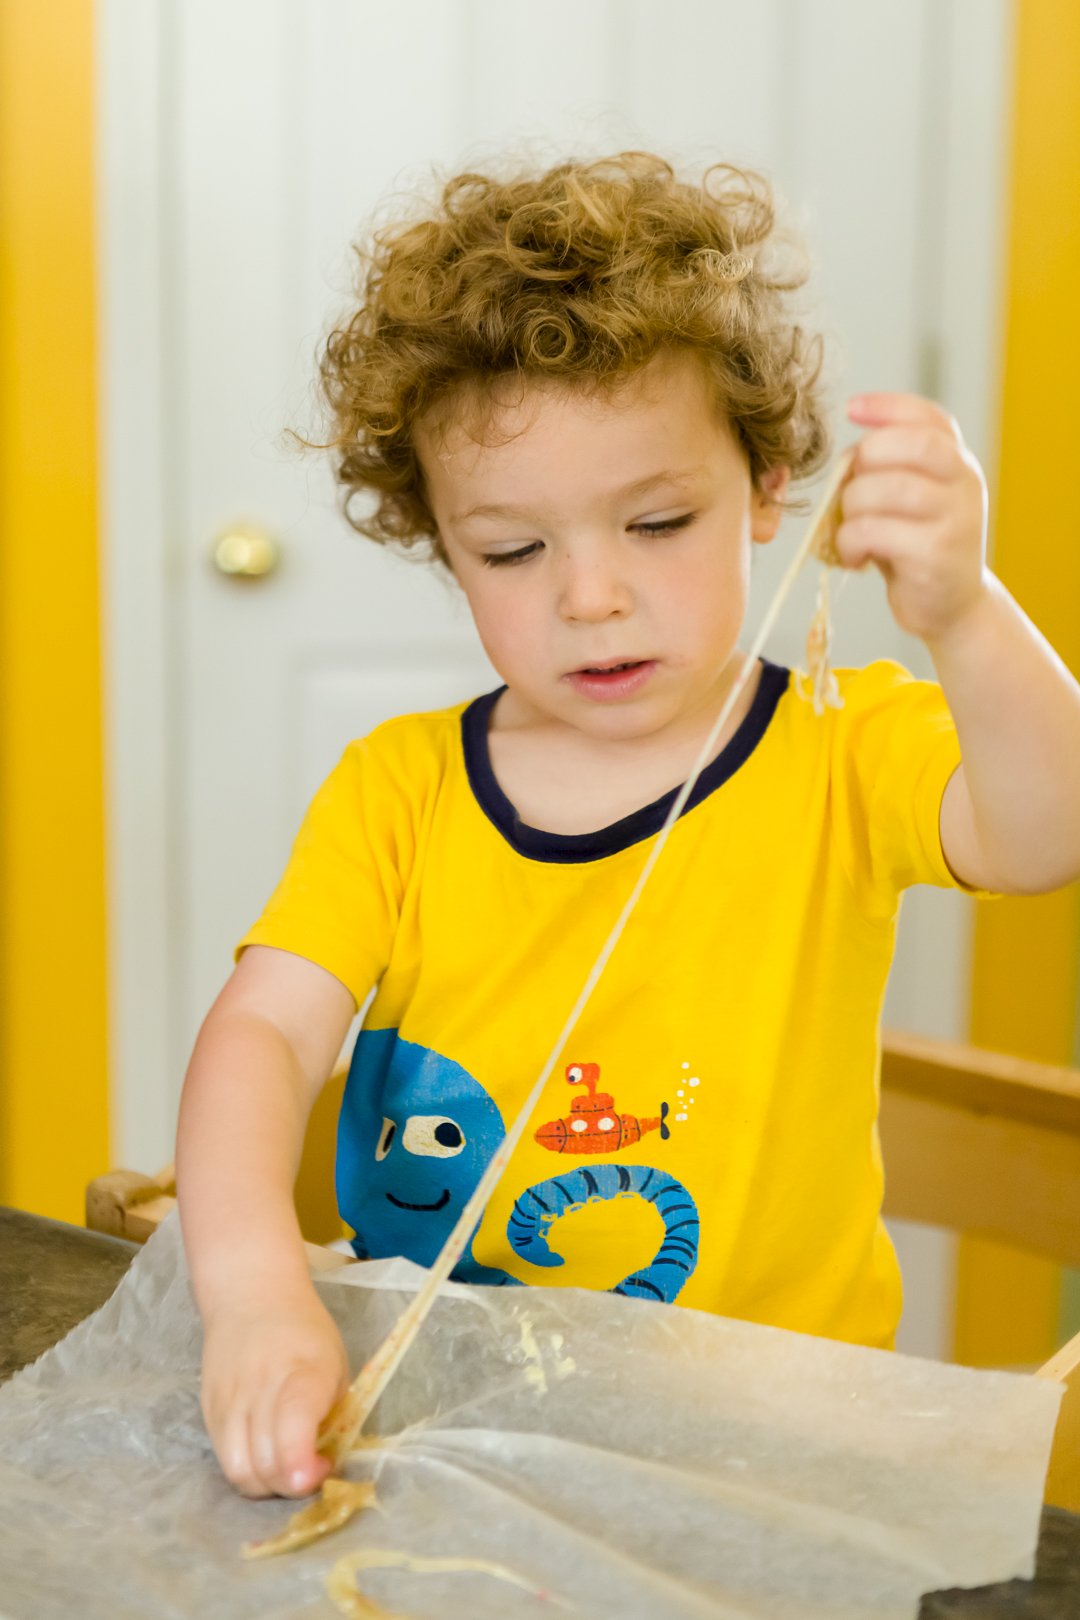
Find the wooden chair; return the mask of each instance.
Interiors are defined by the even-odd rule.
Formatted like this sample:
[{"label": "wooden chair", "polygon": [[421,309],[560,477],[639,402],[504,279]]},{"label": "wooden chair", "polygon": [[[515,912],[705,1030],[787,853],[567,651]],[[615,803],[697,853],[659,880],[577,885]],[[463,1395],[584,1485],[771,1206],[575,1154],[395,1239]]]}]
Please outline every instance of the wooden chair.
[{"label": "wooden chair", "polygon": [[[892,1033],[885,1036],[882,1069],[881,1136],[886,1175],[884,1213],[1009,1243],[1067,1266],[1080,1266],[1080,1070],[1058,1067],[979,1050],[969,1046]],[[1078,1333],[1036,1372],[1066,1385],[1044,1494],[1047,1503],[1080,1513],[1080,1337]]]},{"label": "wooden chair", "polygon": [[[886,1169],[885,1214],[1013,1244],[1065,1265],[1080,1267],[1080,1072],[983,1051],[964,1045],[887,1032],[883,1047],[881,1123],[882,1150]],[[336,1121],[345,1079],[343,1070],[326,1086],[312,1114],[296,1189],[297,1208],[313,1265],[326,1270],[344,1262],[341,1256],[320,1246],[343,1234],[327,1169],[333,1162]],[[87,1226],[143,1242],[176,1202],[171,1167],[154,1178],[120,1170],[98,1178],[87,1189]],[[1080,1333],[1037,1372],[1066,1386],[1044,1495],[1047,1503],[1080,1513]]]}]

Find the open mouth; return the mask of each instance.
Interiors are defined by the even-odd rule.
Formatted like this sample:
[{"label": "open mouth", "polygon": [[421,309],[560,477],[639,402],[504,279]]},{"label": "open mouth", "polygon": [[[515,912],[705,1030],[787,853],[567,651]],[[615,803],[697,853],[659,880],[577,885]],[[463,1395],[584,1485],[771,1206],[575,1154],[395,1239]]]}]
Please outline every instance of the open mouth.
[{"label": "open mouth", "polygon": [[390,1202],[400,1209],[416,1211],[438,1211],[445,1207],[450,1198],[450,1190],[445,1188],[439,1199],[432,1203],[414,1203],[401,1200],[388,1191],[385,1195]]},{"label": "open mouth", "polygon": [[658,666],[655,659],[613,659],[588,666],[584,666],[568,674],[568,683],[584,698],[594,701],[619,701],[635,697],[646,688]]},{"label": "open mouth", "polygon": [[619,662],[607,662],[593,666],[584,666],[572,673],[583,675],[594,676],[600,676],[620,674],[642,666],[645,660],[627,660]]}]

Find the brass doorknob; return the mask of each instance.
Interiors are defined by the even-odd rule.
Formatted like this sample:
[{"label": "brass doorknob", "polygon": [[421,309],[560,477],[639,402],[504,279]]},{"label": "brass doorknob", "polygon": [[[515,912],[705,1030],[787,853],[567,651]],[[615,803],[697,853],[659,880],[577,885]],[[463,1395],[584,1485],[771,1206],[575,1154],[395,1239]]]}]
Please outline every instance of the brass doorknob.
[{"label": "brass doorknob", "polygon": [[218,536],[213,545],[213,562],[218,571],[229,577],[255,579],[267,576],[275,570],[280,560],[280,548],[273,538],[262,530],[235,524]]}]

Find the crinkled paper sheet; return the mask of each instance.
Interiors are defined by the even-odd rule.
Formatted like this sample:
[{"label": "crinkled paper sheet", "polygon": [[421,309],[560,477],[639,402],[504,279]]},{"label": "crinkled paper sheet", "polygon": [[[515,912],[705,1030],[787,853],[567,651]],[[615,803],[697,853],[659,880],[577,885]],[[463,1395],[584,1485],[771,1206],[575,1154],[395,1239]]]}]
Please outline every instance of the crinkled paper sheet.
[{"label": "crinkled paper sheet", "polygon": [[[241,1543],[274,1533],[298,1504],[241,1499],[220,1475],[199,1413],[198,1380],[201,1335],[174,1216],[140,1253],[108,1304],[0,1390],[0,1609],[6,1620],[255,1620],[335,1620],[322,1582],[334,1561],[364,1546],[500,1562],[549,1595],[546,1600],[474,1572],[436,1578],[399,1570],[366,1573],[363,1589],[397,1612],[442,1620],[514,1620],[563,1614],[597,1620],[913,1620],[921,1592],[1032,1575],[1043,1482],[1061,1390],[1042,1379],[976,1372],[602,1293],[551,1289],[447,1287],[372,1419],[387,1443],[351,1459],[349,1477],[376,1479],[379,1505],[322,1543],[260,1564],[241,1559]],[[358,1367],[384,1337],[421,1273],[403,1261],[358,1264],[318,1284]]]}]

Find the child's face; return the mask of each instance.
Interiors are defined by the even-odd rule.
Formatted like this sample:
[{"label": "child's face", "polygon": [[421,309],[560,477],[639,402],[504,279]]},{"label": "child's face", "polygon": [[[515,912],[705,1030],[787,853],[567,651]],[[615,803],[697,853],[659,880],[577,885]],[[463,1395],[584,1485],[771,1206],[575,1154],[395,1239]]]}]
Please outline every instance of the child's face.
[{"label": "child's face", "polygon": [[555,720],[597,738],[624,740],[650,736],[712,710],[730,679],[729,665],[747,605],[751,543],[769,541],[777,530],[786,471],[774,472],[766,495],[753,490],[745,455],[710,403],[702,371],[691,355],[676,353],[659,357],[612,401],[591,400],[542,384],[530,387],[521,403],[502,406],[493,436],[508,442],[480,446],[456,423],[439,443],[422,431],[417,445],[431,503],[451,567],[469,602],[483,645],[526,720]]}]

